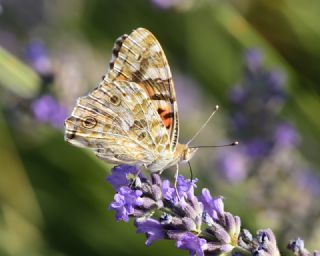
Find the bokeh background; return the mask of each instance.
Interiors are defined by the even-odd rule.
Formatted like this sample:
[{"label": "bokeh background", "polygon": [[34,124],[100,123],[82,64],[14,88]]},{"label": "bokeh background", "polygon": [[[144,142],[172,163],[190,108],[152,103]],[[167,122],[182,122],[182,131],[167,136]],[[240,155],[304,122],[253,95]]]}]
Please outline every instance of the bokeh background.
[{"label": "bokeh background", "polygon": [[[164,48],[172,70],[179,104],[182,142],[186,142],[206,119],[217,104],[221,107],[204,132],[194,141],[194,145],[217,145],[239,140],[240,146],[218,149],[201,149],[191,162],[195,176],[199,179],[198,187],[208,187],[213,194],[225,196],[226,210],[241,217],[243,226],[254,233],[257,229],[270,227],[276,233],[280,249],[286,255],[285,246],[290,239],[301,236],[310,250],[320,249],[320,50],[319,1],[279,0],[223,0],[132,0],[128,1],[90,0],[49,1],[41,0],[0,0],[0,171],[0,255],[187,255],[186,251],[178,251],[171,241],[160,241],[146,249],[143,235],[137,235],[132,223],[115,223],[114,216],[107,208],[113,197],[112,187],[104,181],[112,166],[102,162],[87,150],[74,147],[63,141],[63,121],[71,111],[78,96],[84,95],[98,84],[107,67],[115,38],[138,27],[145,27],[154,33]],[[189,176],[189,168],[181,166],[181,173]],[[164,174],[173,179],[173,172],[167,170]]]}]

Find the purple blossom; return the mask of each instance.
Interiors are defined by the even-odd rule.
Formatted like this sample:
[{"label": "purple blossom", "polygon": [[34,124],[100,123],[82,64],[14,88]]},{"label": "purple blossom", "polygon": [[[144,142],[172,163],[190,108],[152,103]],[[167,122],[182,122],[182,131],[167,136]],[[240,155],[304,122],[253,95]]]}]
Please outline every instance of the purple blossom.
[{"label": "purple blossom", "polygon": [[246,142],[245,146],[246,154],[252,158],[261,157],[265,155],[269,152],[271,147],[270,142],[263,138],[255,138]]},{"label": "purple blossom", "polygon": [[232,102],[236,104],[241,102],[245,99],[246,95],[247,95],[245,90],[243,90],[245,89],[239,86],[236,86],[232,88],[229,93],[229,97]]},{"label": "purple blossom", "polygon": [[181,175],[179,175],[177,181],[177,187],[178,193],[181,199],[182,198],[192,198],[190,197],[194,196],[194,188],[196,188],[196,183],[198,180],[199,179],[194,179],[192,180],[183,178],[185,177]]},{"label": "purple blossom", "polygon": [[293,146],[296,146],[299,142],[300,138],[293,126],[288,123],[280,123],[276,129],[274,137],[276,143],[279,145],[284,148],[289,148]]},{"label": "purple blossom", "polygon": [[212,198],[212,197],[208,189],[204,188],[206,189],[203,189],[201,195],[199,196],[199,200],[203,205],[205,213],[206,211],[210,216],[210,217],[214,219],[214,220],[218,220],[220,215],[221,217],[224,213],[224,208],[223,199],[222,197]]},{"label": "purple blossom", "polygon": [[177,189],[179,197],[177,197],[174,187],[170,186],[170,182],[167,180],[163,181],[162,186],[162,190],[164,198],[168,200],[175,202],[173,203],[178,203],[180,197],[180,199],[189,199],[193,197],[194,195],[194,189],[196,186],[197,179],[195,179],[191,181],[190,179],[186,179],[181,175],[179,175],[177,181]]},{"label": "purple blossom", "polygon": [[48,123],[57,128],[63,127],[64,121],[66,119],[67,115],[67,109],[64,107],[59,103],[50,95],[44,95],[37,99],[32,103],[31,107],[33,114],[37,120],[41,122]]},{"label": "purple blossom", "polygon": [[304,245],[304,241],[300,238],[296,238],[298,239],[292,240],[290,241],[288,245],[288,249],[289,249],[296,253],[300,252],[305,250]]},{"label": "purple blossom", "polygon": [[165,238],[165,234],[163,230],[162,226],[159,221],[152,219],[136,219],[135,221],[135,225],[137,228],[137,233],[145,233],[147,237],[146,244],[148,246],[150,246],[152,242],[163,239]]},{"label": "purple blossom", "polygon": [[44,46],[44,45],[41,41],[37,40],[31,42],[26,49],[26,56],[27,60],[35,71],[40,75],[44,77],[51,76],[52,74],[52,64],[47,51]]},{"label": "purple blossom", "polygon": [[249,162],[250,162],[247,155],[243,153],[240,146],[239,146],[238,150],[236,150],[218,155],[218,163],[220,168],[219,169],[222,176],[228,181],[232,183],[236,183],[242,181],[247,177],[249,168]]},{"label": "purple blossom", "polygon": [[175,192],[176,193],[174,188],[172,186],[171,188],[170,181],[168,180],[164,180],[162,183],[162,189],[163,197],[167,200],[172,201],[176,200],[176,196]]},{"label": "purple blossom", "polygon": [[167,9],[171,8],[175,6],[179,0],[151,0],[151,1],[155,6],[160,8],[163,9]]},{"label": "purple blossom", "polygon": [[284,85],[286,80],[286,77],[283,72],[281,72],[278,70],[273,70],[268,73],[268,78],[267,76],[269,86],[272,90],[274,92],[278,92],[280,96],[281,95],[284,95],[283,88]]},{"label": "purple blossom", "polygon": [[262,53],[259,49],[255,48],[251,48],[253,49],[249,49],[245,54],[245,59],[247,67],[251,72],[255,72],[261,68],[262,64],[262,62],[263,58]]},{"label": "purple blossom", "polygon": [[107,180],[113,187],[116,191],[120,191],[118,190],[123,186],[128,186],[129,184],[129,180],[128,180],[130,173],[133,177],[136,176],[139,171],[137,167],[128,165],[121,165],[114,167],[112,170],[112,174],[106,178]]},{"label": "purple blossom", "polygon": [[200,238],[189,232],[188,232],[182,236],[176,243],[177,248],[187,250],[189,251],[189,255],[192,256],[196,255],[199,256],[205,256],[204,251],[207,247],[207,243],[205,239]]},{"label": "purple blossom", "polygon": [[238,147],[235,153],[225,154],[218,156],[218,162],[222,174],[228,181],[235,182],[243,181],[247,177],[249,173],[253,173],[252,167],[258,167],[263,158],[270,155],[277,144],[278,136],[284,139],[279,138],[279,142],[289,146],[289,143],[295,143],[296,138],[294,135],[293,130],[289,130],[289,127],[282,127],[278,131],[279,123],[279,118],[276,116],[281,107],[286,94],[284,88],[285,77],[282,72],[275,70],[269,70],[263,67],[263,57],[260,50],[254,48],[248,50],[245,55],[245,70],[243,82],[235,85],[231,90],[229,96],[231,104],[231,114],[230,122],[233,129],[233,133],[232,137],[238,138],[241,142],[241,147]]},{"label": "purple blossom", "polygon": [[130,221],[129,220],[129,215],[133,214],[134,212],[134,207],[137,206],[141,205],[143,203],[141,198],[140,197],[143,193],[139,190],[133,190],[128,187],[124,186],[119,189],[118,193],[114,195],[114,200],[110,205],[109,209],[111,210],[115,210],[116,212],[116,220],[118,221],[122,220],[126,222]]}]

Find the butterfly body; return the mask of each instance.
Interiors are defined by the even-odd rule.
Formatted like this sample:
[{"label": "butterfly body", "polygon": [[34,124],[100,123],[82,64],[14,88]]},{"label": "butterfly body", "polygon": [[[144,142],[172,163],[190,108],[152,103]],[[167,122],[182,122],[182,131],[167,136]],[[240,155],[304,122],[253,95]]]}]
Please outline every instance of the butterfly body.
[{"label": "butterfly body", "polygon": [[148,30],[141,28],[135,30],[129,35],[124,35],[116,40],[109,71],[97,87],[86,96],[79,98],[71,115],[65,122],[65,140],[77,146],[91,148],[98,157],[109,163],[145,166],[150,172],[161,171],[180,162],[189,160],[195,152],[196,148],[190,148],[185,144],[178,143],[179,128],[178,121],[178,111],[173,82],[170,69],[163,51],[158,41]]}]

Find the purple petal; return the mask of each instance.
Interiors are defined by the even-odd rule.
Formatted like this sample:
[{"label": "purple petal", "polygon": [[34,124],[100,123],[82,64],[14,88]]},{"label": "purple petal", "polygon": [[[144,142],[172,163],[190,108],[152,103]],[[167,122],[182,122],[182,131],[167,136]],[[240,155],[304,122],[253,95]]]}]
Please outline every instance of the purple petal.
[{"label": "purple petal", "polygon": [[138,168],[134,166],[124,165],[120,165],[115,167],[112,169],[112,174],[105,179],[113,186],[113,188],[117,191],[123,186],[129,186],[128,175],[131,174],[134,176],[139,172],[139,169]]},{"label": "purple petal", "polygon": [[162,190],[163,196],[166,200],[173,201],[175,197],[175,190],[174,188],[170,186],[170,184],[169,180],[164,180],[162,183]]},{"label": "purple petal", "polygon": [[194,196],[194,189],[196,186],[196,181],[197,183],[198,179],[189,180],[191,179],[185,179],[184,176],[180,175],[179,174],[177,181],[177,187],[178,193],[180,197],[181,198],[185,197],[186,198],[190,198]]},{"label": "purple petal", "polygon": [[199,201],[203,204],[204,210],[204,212],[207,212],[210,216],[212,218],[216,221],[219,217],[220,216],[224,214],[224,208],[223,199],[222,197],[212,198],[209,190],[205,188],[202,191],[201,195],[199,197]]},{"label": "purple petal", "polygon": [[136,219],[135,221],[135,225],[137,228],[137,233],[145,233],[145,234],[147,237],[146,245],[149,246],[150,246],[152,242],[162,239],[164,239],[165,235],[165,234],[159,221],[152,219]]},{"label": "purple petal", "polygon": [[200,238],[189,232],[188,232],[179,239],[176,243],[177,248],[187,250],[189,251],[189,255],[192,256],[196,255],[199,256],[204,256],[204,251],[207,247],[207,241],[204,239]]},{"label": "purple petal", "polygon": [[142,198],[139,197],[142,195],[142,191],[138,190],[133,190],[128,187],[123,186],[119,189],[118,193],[116,193],[114,197],[114,201],[110,204],[109,209],[111,210],[115,210],[116,212],[116,220],[118,221],[122,220],[126,222],[130,221],[129,220],[129,216],[133,214],[134,212],[134,207],[142,204]]},{"label": "purple petal", "polygon": [[275,139],[276,143],[285,148],[288,148],[297,145],[300,139],[299,136],[293,126],[287,123],[281,123],[277,128],[275,134]]}]

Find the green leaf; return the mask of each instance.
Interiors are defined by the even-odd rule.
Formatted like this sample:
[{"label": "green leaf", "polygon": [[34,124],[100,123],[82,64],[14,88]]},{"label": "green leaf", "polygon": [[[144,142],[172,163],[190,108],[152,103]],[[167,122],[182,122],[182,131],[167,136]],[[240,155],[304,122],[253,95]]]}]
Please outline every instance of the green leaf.
[{"label": "green leaf", "polygon": [[36,94],[40,87],[40,79],[38,75],[31,69],[7,51],[0,46],[0,85],[11,91],[19,96],[26,98],[32,97]]}]

